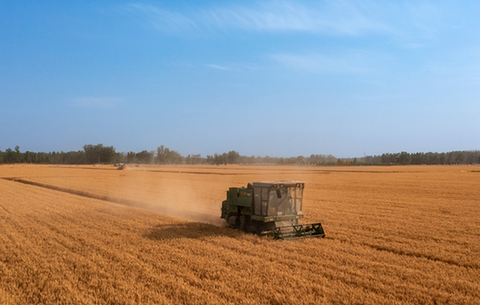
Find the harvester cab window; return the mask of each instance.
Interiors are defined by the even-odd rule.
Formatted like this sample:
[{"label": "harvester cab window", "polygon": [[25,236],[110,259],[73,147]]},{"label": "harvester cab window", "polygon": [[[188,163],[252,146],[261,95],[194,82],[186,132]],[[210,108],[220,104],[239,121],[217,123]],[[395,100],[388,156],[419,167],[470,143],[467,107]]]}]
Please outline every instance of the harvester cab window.
[{"label": "harvester cab window", "polygon": [[270,191],[268,210],[268,216],[276,216],[289,215],[293,213],[294,209],[295,191],[293,187],[293,198],[292,193],[291,187],[280,187],[278,188],[272,188]]}]

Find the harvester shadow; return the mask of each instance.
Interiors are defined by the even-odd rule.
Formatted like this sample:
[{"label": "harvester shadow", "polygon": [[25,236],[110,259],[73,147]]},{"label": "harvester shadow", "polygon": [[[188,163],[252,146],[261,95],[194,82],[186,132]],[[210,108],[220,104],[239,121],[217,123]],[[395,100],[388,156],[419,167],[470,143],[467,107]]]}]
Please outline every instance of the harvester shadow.
[{"label": "harvester shadow", "polygon": [[197,222],[185,222],[187,223],[173,224],[160,224],[149,230],[149,232],[143,236],[152,240],[167,240],[187,238],[190,239],[202,239],[208,237],[220,237],[220,236],[233,238],[237,238],[247,233],[245,233],[231,228],[215,226],[215,225]]}]

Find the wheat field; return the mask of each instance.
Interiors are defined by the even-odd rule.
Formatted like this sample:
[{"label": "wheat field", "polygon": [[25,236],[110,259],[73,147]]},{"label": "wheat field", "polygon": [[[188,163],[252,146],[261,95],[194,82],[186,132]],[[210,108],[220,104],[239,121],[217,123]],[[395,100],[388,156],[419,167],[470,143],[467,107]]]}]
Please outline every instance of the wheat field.
[{"label": "wheat field", "polygon": [[[112,166],[2,165],[0,169],[0,304],[480,304],[480,166],[318,167],[258,166],[141,166],[119,171]],[[277,241],[228,228],[220,219],[220,207],[229,186],[244,186],[249,182],[265,180],[301,180],[306,182],[304,209],[307,222],[321,222],[326,232],[325,239],[311,238],[288,241]]]}]

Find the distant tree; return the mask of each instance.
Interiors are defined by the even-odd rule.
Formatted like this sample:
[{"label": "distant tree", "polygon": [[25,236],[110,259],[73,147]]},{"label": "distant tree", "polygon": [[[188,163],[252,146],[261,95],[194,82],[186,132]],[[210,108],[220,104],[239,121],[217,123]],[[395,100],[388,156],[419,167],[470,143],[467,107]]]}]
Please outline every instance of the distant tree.
[{"label": "distant tree", "polygon": [[112,146],[108,146],[104,147],[103,144],[91,145],[93,144],[89,144],[83,146],[87,163],[91,164],[96,163],[112,163],[114,160],[116,154],[115,152],[115,148]]},{"label": "distant tree", "polygon": [[80,151],[61,152],[60,158],[62,163],[69,164],[85,164],[86,162],[86,158],[85,151],[82,151],[78,150]]},{"label": "distant tree", "polygon": [[396,164],[398,159],[398,154],[384,153],[381,157],[381,163],[388,164]]},{"label": "distant tree", "polygon": [[306,163],[306,161],[305,157],[301,156],[297,156],[296,160],[295,161],[296,164],[298,164],[302,165]]},{"label": "distant tree", "polygon": [[188,155],[188,156],[184,158],[185,163],[188,164],[200,164],[202,161],[201,155],[200,154],[197,154],[193,155]]},{"label": "distant tree", "polygon": [[20,163],[24,162],[24,156],[20,151],[18,144],[15,148],[15,161],[16,159],[15,163]]},{"label": "distant tree", "polygon": [[138,163],[149,164],[153,163],[155,152],[154,151],[150,152],[149,152],[145,150],[141,152],[136,154],[136,156],[135,156]]},{"label": "distant tree", "polygon": [[155,160],[156,164],[178,164],[183,163],[183,159],[184,159],[181,155],[181,154],[174,150],[169,150],[171,149],[164,147],[163,145],[157,148],[157,154]]},{"label": "distant tree", "polygon": [[227,156],[227,160],[229,164],[237,164],[239,162],[240,154],[238,152],[234,151],[229,151]]},{"label": "distant tree", "polygon": [[457,156],[456,157],[456,162],[457,164],[461,164],[465,162],[465,156],[464,152],[458,152]]},{"label": "distant tree", "polygon": [[207,154],[206,162],[209,164],[215,164],[215,160],[214,156],[208,155]]},{"label": "distant tree", "polygon": [[24,155],[24,161],[27,163],[34,163],[35,161],[35,153],[27,151],[26,151]]},{"label": "distant tree", "polygon": [[363,160],[365,163],[370,164],[381,163],[381,156],[376,156],[378,155],[370,156],[368,155],[364,157]]},{"label": "distant tree", "polygon": [[198,164],[202,163],[202,159],[200,154],[194,154],[196,155],[192,155],[191,158],[191,164]]},{"label": "distant tree", "polygon": [[131,151],[132,152],[128,152],[127,155],[127,162],[129,163],[133,163],[135,162],[135,158],[136,156],[135,152]]},{"label": "distant tree", "polygon": [[446,155],[445,153],[441,153],[440,155],[439,153],[439,163],[443,165],[446,164]]},{"label": "distant tree", "polygon": [[402,151],[398,156],[396,162],[398,164],[400,164],[405,165],[410,164],[410,154],[404,151]]},{"label": "distant tree", "polygon": [[220,155],[216,153],[214,155],[214,164],[219,165],[224,163],[224,160],[223,155]]},{"label": "distant tree", "polygon": [[164,164],[167,162],[167,158],[169,151],[169,149],[164,147],[162,144],[161,146],[157,148],[156,163],[159,164]]},{"label": "distant tree", "polygon": [[426,164],[431,165],[435,165],[440,163],[440,161],[438,153],[429,152],[425,154],[426,158]]},{"label": "distant tree", "polygon": [[446,154],[446,164],[453,164],[454,162],[454,153],[452,152],[450,152]]},{"label": "distant tree", "polygon": [[181,155],[181,154],[174,150],[170,150],[168,155],[167,158],[167,162],[170,164],[178,164],[183,163],[183,158]]},{"label": "distant tree", "polygon": [[19,151],[19,146],[15,146],[15,151],[10,148],[8,148],[6,149],[4,157],[5,163],[19,163],[22,161],[21,158],[21,154]]}]

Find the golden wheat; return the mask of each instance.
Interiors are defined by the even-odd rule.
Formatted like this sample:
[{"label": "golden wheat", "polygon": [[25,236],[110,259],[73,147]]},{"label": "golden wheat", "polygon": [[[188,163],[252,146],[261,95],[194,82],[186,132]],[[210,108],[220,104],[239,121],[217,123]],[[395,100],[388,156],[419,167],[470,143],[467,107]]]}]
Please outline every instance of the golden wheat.
[{"label": "golden wheat", "polygon": [[[0,304],[348,304],[474,304],[480,301],[479,259],[480,251],[480,174],[474,166],[331,168],[274,166],[147,166],[121,171],[108,166],[97,168],[83,166],[75,167],[9,165],[0,167],[0,178],[16,178],[17,181],[0,179]],[[204,222],[218,221],[221,203],[229,186],[243,186],[251,181],[293,179],[306,181],[304,212],[310,221],[321,221],[327,233],[326,239],[306,239],[284,242],[264,238]],[[197,221],[182,220],[182,213]]]}]

